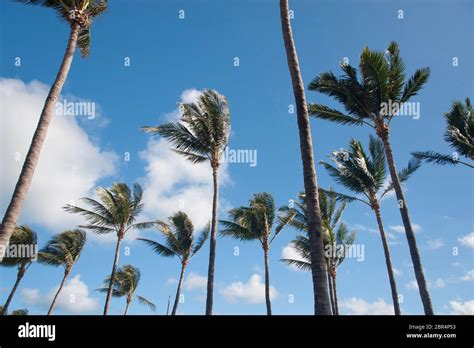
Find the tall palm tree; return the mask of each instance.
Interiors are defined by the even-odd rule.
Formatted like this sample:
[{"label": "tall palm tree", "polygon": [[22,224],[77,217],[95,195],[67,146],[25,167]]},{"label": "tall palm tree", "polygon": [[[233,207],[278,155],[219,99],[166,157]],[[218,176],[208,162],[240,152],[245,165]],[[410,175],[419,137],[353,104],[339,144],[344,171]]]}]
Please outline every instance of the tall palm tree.
[{"label": "tall palm tree", "polygon": [[65,231],[59,234],[55,235],[39,253],[39,261],[42,263],[55,266],[64,266],[64,274],[61,282],[48,311],[47,315],[50,315],[56,303],[58,297],[63,288],[67,278],[71,272],[72,268],[78,259],[82,251],[86,241],[86,233],[82,230],[77,229]]},{"label": "tall palm tree", "polygon": [[117,234],[117,240],[108,291],[104,308],[104,315],[107,315],[112,294],[116,270],[118,263],[121,243],[128,231],[135,228],[141,229],[152,227],[154,222],[146,222],[136,223],[135,221],[143,207],[142,201],[143,191],[140,185],[136,184],[133,185],[133,193],[125,183],[114,183],[110,189],[102,188],[97,188],[97,194],[101,202],[87,197],[80,198],[82,201],[90,206],[90,210],[69,204],[64,207],[66,211],[84,216],[88,224],[78,226],[80,227],[89,230],[99,235],[113,233]]},{"label": "tall palm tree", "polygon": [[[352,139],[347,150],[338,151],[334,151],[330,157],[335,164],[333,165],[323,161],[319,161],[328,171],[331,176],[339,183],[362,197],[356,197],[338,193],[334,193],[338,198],[348,202],[355,201],[362,202],[370,207],[374,211],[382,242],[391,291],[395,314],[400,316],[401,312],[399,304],[397,288],[391,258],[390,251],[381,215],[380,206],[381,199],[388,193],[394,191],[394,186],[392,182],[386,184],[387,171],[386,162],[382,141],[370,135],[369,148],[369,155],[366,154],[360,142]],[[401,182],[405,182],[420,166],[420,160],[412,159],[406,168],[401,171],[397,175]]]},{"label": "tall palm tree", "polygon": [[265,294],[267,315],[272,315],[270,293],[269,253],[271,244],[275,238],[281,231],[286,224],[282,223],[278,225],[272,234],[272,228],[276,216],[274,200],[271,194],[267,193],[255,193],[250,201],[248,207],[243,206],[229,210],[229,215],[232,221],[224,220],[219,221],[225,227],[219,232],[224,236],[229,236],[243,241],[258,240],[262,247],[264,255],[265,275]]},{"label": "tall palm tree", "polygon": [[[20,282],[24,276],[25,273],[31,265],[36,256],[37,255],[20,255],[16,254],[8,255],[0,262],[0,266],[11,267],[17,267],[17,277],[14,285],[7,299],[0,312],[0,315],[6,315],[8,312],[8,308],[11,302]],[[10,249],[14,249],[19,252],[22,250],[32,250],[31,247],[36,248],[37,240],[37,234],[32,229],[27,226],[17,226],[12,234],[8,248]]]},{"label": "tall palm tree", "polygon": [[[322,218],[322,223],[323,229],[329,293],[331,304],[332,314],[338,315],[336,280],[336,271],[344,259],[345,254],[345,250],[351,246],[355,238],[355,231],[349,234],[347,225],[341,222],[342,216],[346,206],[345,200],[338,208],[336,203],[339,198],[332,190],[326,191],[319,189],[319,201]],[[307,207],[304,193],[300,193],[297,201],[291,206],[284,206],[279,209],[280,216],[280,220],[298,230],[306,233],[306,235],[298,236],[291,242],[302,259],[303,260],[291,259],[282,259],[286,263],[305,270],[310,270],[311,266],[309,238],[307,236],[308,229],[307,218]],[[344,253],[333,252],[338,250],[344,251]]]},{"label": "tall palm tree", "polygon": [[155,127],[142,127],[143,131],[162,136],[172,144],[173,150],[193,163],[209,162],[212,170],[213,182],[213,196],[211,226],[210,248],[207,285],[206,315],[212,315],[214,282],[216,247],[218,210],[219,183],[218,176],[222,156],[227,146],[230,130],[230,113],[226,97],[213,90],[205,90],[195,103],[184,103],[180,104],[181,116],[180,122],[171,122]]},{"label": "tall palm tree", "polygon": [[[55,80],[52,85],[44,105],[24,163],[9,204],[4,215],[0,232],[0,250],[7,245],[13,231],[17,222],[39,160],[40,154],[47,132],[50,123],[52,119],[56,104],[68,75],[77,45],[80,48],[82,56],[87,57],[89,53],[90,39],[90,27],[92,19],[107,10],[107,0],[14,0],[22,3],[36,5],[49,8],[57,12],[59,18],[67,22],[70,28],[69,38],[65,54]],[[0,254],[0,260],[4,256]]]},{"label": "tall palm tree", "polygon": [[[447,128],[444,134],[444,138],[457,152],[471,160],[474,160],[474,115],[472,111],[472,106],[469,98],[466,98],[464,106],[462,102],[458,101],[453,102],[451,110],[444,115],[447,123]],[[470,168],[474,168],[474,164],[462,161],[451,155],[446,155],[431,151],[424,151],[411,153],[414,157],[441,165],[451,164],[452,165],[462,164]]]},{"label": "tall palm tree", "polygon": [[196,240],[194,237],[194,227],[192,222],[189,218],[186,213],[180,211],[169,217],[169,223],[158,220],[154,223],[165,237],[165,243],[163,244],[149,239],[139,238],[137,239],[146,242],[159,256],[172,257],[176,256],[181,261],[181,271],[171,316],[176,315],[183,282],[186,269],[190,260],[202,247],[209,237],[210,228],[209,224],[204,229]]},{"label": "tall palm tree", "polygon": [[318,186],[314,160],[313,148],[309,118],[303,82],[301,75],[298,58],[292,32],[289,14],[288,0],[280,0],[280,14],[283,38],[286,51],[288,65],[291,77],[294,97],[297,110],[297,123],[299,132],[300,148],[303,170],[304,185],[308,208],[308,227],[312,264],[311,262],[313,284],[314,304],[314,312],[318,315],[330,315],[331,311],[326,280],[325,271],[326,266],[323,249],[324,245],[322,233],[321,218],[319,207]]},{"label": "tall palm tree", "polygon": [[399,110],[409,101],[411,97],[415,96],[427,81],[430,73],[429,68],[418,69],[405,83],[405,65],[400,55],[400,51],[396,42],[391,42],[385,52],[370,51],[367,47],[361,53],[359,67],[362,77],[358,78],[356,69],[346,63],[341,65],[344,75],[338,78],[331,72],[322,73],[310,83],[309,89],[323,93],[333,97],[345,107],[347,113],[343,113],[335,109],[319,104],[309,104],[310,114],[316,117],[347,125],[367,125],[375,130],[377,135],[382,141],[391,177],[406,235],[415,275],[426,316],[434,314],[430,296],[413,228],[410,220],[408,208],[397,172],[390,140],[389,126],[394,117],[400,114]]},{"label": "tall palm tree", "polygon": [[[139,269],[134,267],[131,265],[125,265],[117,269],[113,284],[112,297],[126,297],[126,305],[124,315],[127,315],[129,307],[135,296],[139,303],[146,305],[155,312],[156,308],[156,305],[147,299],[143,297],[138,295],[136,296],[134,295],[139,283],[141,276]],[[104,281],[105,286],[103,288],[97,289],[101,292],[108,293],[108,285],[111,279],[110,274]]]}]

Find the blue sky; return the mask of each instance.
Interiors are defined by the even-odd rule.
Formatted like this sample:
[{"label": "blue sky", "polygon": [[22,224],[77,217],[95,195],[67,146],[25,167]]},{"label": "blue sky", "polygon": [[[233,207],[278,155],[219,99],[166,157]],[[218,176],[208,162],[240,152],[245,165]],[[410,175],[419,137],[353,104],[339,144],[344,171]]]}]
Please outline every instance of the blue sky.
[{"label": "blue sky", "polygon": [[[71,193],[91,193],[98,186],[107,186],[116,181],[139,182],[172,201],[184,192],[194,199],[184,202],[202,221],[210,212],[198,210],[209,202],[206,168],[194,169],[181,163],[160,173],[162,161],[181,161],[167,154],[165,145],[138,130],[142,125],[155,125],[175,116],[178,101],[191,97],[195,90],[213,88],[228,97],[232,121],[231,149],[257,149],[258,165],[230,164],[225,168],[220,218],[227,208],[246,204],[254,192],[272,192],[279,207],[286,204],[303,186],[295,116],[288,113],[288,106],[294,102],[281,35],[278,3],[270,0],[137,1],[115,0],[109,6],[109,12],[93,22],[90,56],[84,60],[77,53],[62,93],[64,98],[89,100],[100,108],[100,116],[91,120],[84,118],[62,120],[48,144],[51,161],[43,163],[41,184],[30,197],[19,223],[28,223],[38,232],[41,245],[53,234],[76,226],[65,217],[59,218],[60,206],[77,197]],[[421,67],[431,67],[430,82],[414,100],[421,104],[421,119],[402,117],[392,123],[392,143],[399,168],[408,162],[411,151],[432,149],[444,153],[452,153],[442,136],[445,126],[443,116],[452,102],[472,95],[473,67],[472,33],[473,5],[471,1],[293,1],[289,3],[295,14],[292,24],[305,86],[320,72],[331,70],[339,74],[339,64],[346,56],[355,67],[363,46],[383,51],[391,40],[398,41],[409,74]],[[473,176],[467,168],[424,166],[408,181],[406,195],[413,223],[419,225],[418,242],[436,313],[466,313],[474,310],[473,283]],[[25,138],[18,148],[26,146],[41,108],[41,98],[54,79],[67,42],[68,28],[49,10],[7,2],[0,3],[0,84],[8,121],[2,125],[2,212],[8,202],[20,164],[12,162],[16,139]],[[367,207],[354,203],[347,207],[343,220],[357,232],[356,242],[365,246],[365,260],[347,259],[338,271],[338,292],[342,313],[385,313],[392,300],[375,219]],[[258,275],[263,271],[263,255],[258,243],[245,243],[219,238],[217,248],[216,289],[214,311],[221,314],[265,314],[265,303],[260,301]],[[56,313],[101,313],[105,296],[93,291],[112,268],[114,243],[92,236],[72,273],[74,291],[79,291],[85,310],[63,304]],[[310,273],[294,271],[280,262],[282,251],[297,233],[287,229],[277,239],[271,249],[271,283],[279,294],[272,302],[275,314],[311,314],[313,309]],[[168,298],[176,293],[173,278],[179,277],[179,261],[154,255],[147,247],[129,239],[123,245],[130,248],[130,255],[121,254],[120,264],[129,263],[141,269],[142,278],[138,293],[156,302],[162,315]],[[393,235],[391,249],[404,313],[422,314],[419,292],[410,286],[414,276],[404,234],[397,232],[402,224],[394,197],[383,201],[382,212],[387,231]],[[34,264],[25,276],[10,309],[27,307],[33,315],[45,313],[44,297],[61,282],[62,270]],[[324,159],[331,151],[346,146],[351,136],[367,143],[370,130],[338,125],[311,119],[316,160]],[[195,275],[184,289],[185,301],[178,310],[185,314],[203,314],[205,304],[201,278],[207,274],[208,244],[191,262],[188,272]],[[14,269],[0,269],[0,301],[4,301],[15,279]],[[165,220],[167,208],[153,200],[154,192],[149,191],[147,215]],[[320,186],[338,188],[321,166],[316,165]],[[308,91],[306,99],[341,108],[327,97]],[[128,313],[149,315],[149,310],[135,302]],[[122,313],[125,302],[113,299],[111,313]],[[55,197],[67,197],[66,201],[49,208]],[[68,168],[75,171],[68,189]],[[164,190],[160,175],[172,184]],[[159,233],[148,231],[146,235],[159,240]],[[124,66],[124,58],[130,57],[131,66]],[[180,9],[185,11],[185,19],[178,19]],[[21,66],[14,66],[16,56],[21,58]],[[234,247],[240,248],[240,256],[234,256]],[[453,66],[453,57],[458,57],[459,66]],[[130,153],[130,161],[124,161],[124,153]],[[61,158],[67,159],[69,167],[62,165]],[[403,9],[403,20],[397,17]],[[238,56],[239,66],[233,65]]]}]

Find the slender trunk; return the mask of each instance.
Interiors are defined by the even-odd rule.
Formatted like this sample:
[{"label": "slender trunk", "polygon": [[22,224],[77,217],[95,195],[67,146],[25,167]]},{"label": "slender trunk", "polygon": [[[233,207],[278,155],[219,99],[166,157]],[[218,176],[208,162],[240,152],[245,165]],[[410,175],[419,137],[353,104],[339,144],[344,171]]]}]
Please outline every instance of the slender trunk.
[{"label": "slender trunk", "polygon": [[[34,134],[19,177],[17,182],[10,202],[6,210],[0,229],[0,250],[5,250],[19,217],[36,168],[39,160],[41,150],[46,137],[47,131],[52,118],[55,106],[67,77],[73,59],[80,27],[78,23],[72,24],[66,51],[60,68],[46,100]],[[0,255],[0,262],[3,257],[3,251]]]},{"label": "slender trunk", "polygon": [[131,302],[131,297],[129,296],[127,296],[126,308],[125,309],[124,316],[126,316],[128,314],[128,310]]},{"label": "slender trunk", "polygon": [[114,260],[113,266],[110,278],[109,286],[105,304],[104,309],[103,315],[107,315],[108,313],[110,302],[112,295],[113,290],[113,286],[115,279],[116,271],[118,263],[120,251],[120,247],[122,239],[122,237],[119,237],[117,241]]},{"label": "slender trunk", "polygon": [[170,299],[171,298],[169,295],[168,301],[166,313],[166,315],[169,315]]},{"label": "slender trunk", "polygon": [[19,284],[25,273],[27,268],[26,264],[22,264],[18,270],[17,274],[17,278],[13,287],[8,297],[6,302],[3,307],[3,309],[0,315],[6,315],[8,312],[8,308],[18,287]]},{"label": "slender trunk", "polygon": [[381,218],[380,209],[377,202],[375,202],[374,210],[376,217],[381,237],[385,258],[388,275],[391,289],[392,299],[393,302],[395,315],[401,315],[400,305],[399,305],[397,288],[394,274],[393,269],[389,247],[384,229],[382,220]]},{"label": "slender trunk", "polygon": [[339,315],[338,302],[337,292],[336,281],[336,274],[334,271],[332,278],[331,276],[332,282],[333,293],[334,299],[334,303],[335,315]]},{"label": "slender trunk", "polygon": [[270,284],[269,263],[269,247],[265,245],[264,249],[264,253],[265,271],[265,297],[266,303],[267,315],[272,315],[271,303],[270,294]]},{"label": "slender trunk", "polygon": [[297,111],[297,121],[299,132],[301,156],[303,167],[304,183],[307,207],[308,233],[310,243],[312,276],[314,297],[314,311],[316,315],[330,315],[331,311],[326,280],[326,269],[323,246],[323,239],[321,225],[321,217],[319,205],[318,188],[313,153],[313,149],[309,117],[301,74],[296,50],[293,38],[288,10],[288,0],[280,0],[280,12],[282,27],[282,31],[292,83]]},{"label": "slender trunk", "polygon": [[397,199],[400,212],[405,230],[410,253],[413,265],[415,276],[418,286],[420,295],[424,309],[425,315],[434,315],[434,313],[428,288],[423,269],[419,252],[417,245],[415,236],[409,216],[407,204],[404,196],[398,176],[389,139],[388,130],[387,133],[381,136],[383,143],[388,165]]},{"label": "slender trunk", "polygon": [[181,269],[181,272],[177,289],[174,303],[171,315],[174,316],[176,315],[177,310],[179,302],[179,299],[181,291],[182,285],[184,278],[185,271],[186,267],[186,265],[184,262]]},{"label": "slender trunk", "polygon": [[70,269],[66,269],[62,280],[60,285],[55,295],[48,311],[47,315],[51,315],[52,311],[53,310],[56,303],[58,297],[65,283],[70,271]]},{"label": "slender trunk", "polygon": [[330,298],[332,314],[335,315],[336,315],[336,313],[334,305],[334,295],[332,285],[332,281],[329,269],[329,265],[328,267],[327,272],[327,279],[329,290],[329,298]]},{"label": "slender trunk", "polygon": [[218,202],[219,189],[218,186],[218,165],[212,165],[213,179],[213,197],[212,216],[211,225],[210,248],[209,259],[208,272],[207,287],[206,310],[205,315],[212,315],[213,303],[214,278],[215,268],[216,245],[217,233]]}]

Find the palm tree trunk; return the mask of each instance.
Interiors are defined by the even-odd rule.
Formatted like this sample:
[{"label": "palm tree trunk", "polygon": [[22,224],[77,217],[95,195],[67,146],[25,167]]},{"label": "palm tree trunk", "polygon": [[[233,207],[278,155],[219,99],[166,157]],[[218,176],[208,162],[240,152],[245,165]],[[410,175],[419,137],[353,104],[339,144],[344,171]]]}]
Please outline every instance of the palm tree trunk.
[{"label": "palm tree trunk", "polygon": [[53,309],[56,303],[58,297],[64,285],[69,274],[70,270],[66,269],[62,280],[60,285],[55,295],[48,311],[47,315],[51,315]]},{"label": "palm tree trunk", "polygon": [[434,315],[434,313],[428,288],[423,269],[419,252],[409,216],[407,204],[404,196],[398,176],[393,156],[393,152],[391,146],[387,129],[387,133],[382,133],[381,137],[383,142],[388,165],[397,199],[400,212],[405,230],[410,253],[414,269],[415,276],[418,286],[422,302],[424,309],[425,315]]},{"label": "palm tree trunk", "polygon": [[337,292],[336,281],[336,276],[335,274],[331,277],[332,281],[332,286],[333,290],[334,302],[335,315],[339,315],[338,302]]},{"label": "palm tree trunk", "polygon": [[268,247],[264,247],[264,252],[265,272],[265,295],[266,303],[267,315],[272,315],[271,303],[270,294],[270,283],[269,262],[269,249]]},{"label": "palm tree trunk", "polygon": [[[66,50],[60,68],[46,100],[32,140],[10,202],[5,213],[0,229],[0,250],[5,250],[19,217],[37,165],[49,125],[52,119],[55,106],[67,77],[72,63],[80,28],[79,24],[76,23],[72,25]],[[0,253],[0,262],[4,254]]]},{"label": "palm tree trunk", "polygon": [[125,317],[128,313],[128,310],[131,302],[131,298],[129,295],[127,298],[126,308],[125,309],[124,315]]},{"label": "palm tree trunk", "polygon": [[[380,209],[377,204],[374,208],[375,213],[381,237],[384,252],[387,270],[391,289],[392,299],[393,302],[395,315],[401,315],[400,305],[399,305],[397,288],[392,265],[390,252],[388,243],[386,238],[386,234],[384,230],[382,219],[381,218]],[[378,204],[378,201],[373,203]]]},{"label": "palm tree trunk", "polygon": [[213,179],[213,197],[212,216],[211,225],[210,248],[209,259],[208,272],[207,287],[206,310],[205,315],[212,315],[213,303],[214,278],[215,268],[216,245],[217,233],[218,202],[219,189],[218,180],[218,171],[219,167],[215,165],[212,165]]},{"label": "palm tree trunk", "polygon": [[307,207],[308,233],[310,244],[312,277],[313,281],[314,301],[314,310],[316,315],[330,315],[331,311],[326,278],[326,268],[323,247],[323,239],[321,225],[321,218],[319,205],[318,188],[313,153],[313,149],[309,117],[302,79],[296,50],[293,38],[288,10],[288,0],[280,0],[280,12],[282,28],[282,32],[285,45],[289,69],[291,77],[297,112],[297,120],[299,132],[301,156],[303,167],[304,183]]},{"label": "palm tree trunk", "polygon": [[331,275],[330,274],[329,268],[328,266],[327,273],[327,278],[329,290],[329,295],[331,306],[332,314],[336,316],[335,312],[336,313],[334,305],[334,295],[332,285]]},{"label": "palm tree trunk", "polygon": [[179,299],[181,291],[182,285],[184,278],[185,271],[186,267],[186,264],[183,264],[181,270],[181,272],[177,289],[174,303],[171,315],[174,316],[176,315],[177,310],[179,302]]},{"label": "palm tree trunk", "polygon": [[17,273],[17,278],[13,287],[8,297],[6,302],[3,307],[3,309],[0,315],[6,315],[8,312],[8,308],[11,302],[20,282],[23,277],[26,270],[27,269],[26,264],[22,264],[19,269]]},{"label": "palm tree trunk", "polygon": [[103,315],[107,315],[108,313],[110,302],[112,296],[113,286],[114,282],[119,258],[121,241],[122,241],[122,238],[118,238],[116,246],[114,261],[110,279],[108,291],[105,304],[104,309]]}]

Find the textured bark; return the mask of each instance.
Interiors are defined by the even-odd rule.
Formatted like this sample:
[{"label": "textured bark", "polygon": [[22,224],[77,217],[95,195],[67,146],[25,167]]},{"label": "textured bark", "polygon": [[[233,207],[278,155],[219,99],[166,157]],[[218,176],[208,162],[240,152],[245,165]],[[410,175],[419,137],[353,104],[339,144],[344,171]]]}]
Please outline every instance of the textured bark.
[{"label": "textured bark", "polygon": [[280,0],[280,14],[282,27],[282,31],[286,52],[288,64],[292,82],[293,90],[297,111],[297,121],[299,133],[301,157],[303,166],[304,183],[307,207],[308,233],[310,243],[311,259],[311,264],[314,298],[314,311],[316,315],[330,315],[331,311],[326,278],[326,266],[325,262],[320,210],[319,205],[318,188],[315,168],[309,116],[297,54],[293,38],[291,26],[288,11],[288,0]]},{"label": "textured bark", "polygon": [[412,226],[409,216],[407,204],[404,196],[398,176],[393,156],[391,145],[389,139],[388,131],[384,136],[381,137],[384,145],[384,148],[390,173],[397,199],[402,220],[405,230],[410,253],[413,265],[415,276],[418,286],[420,295],[424,309],[425,315],[434,315],[434,313],[428,288],[423,269],[420,256]]},{"label": "textured bark", "polygon": [[383,223],[381,218],[380,209],[377,201],[377,205],[373,208],[375,213],[381,237],[384,253],[389,280],[391,289],[392,299],[393,302],[395,315],[401,315],[400,305],[398,299],[398,294],[391,258],[389,247],[384,229]]},{"label": "textured bark", "polygon": [[58,297],[60,293],[63,288],[70,271],[69,269],[66,269],[62,280],[60,285],[55,295],[48,311],[47,315],[51,315],[52,311],[53,310],[56,303]]},{"label": "textured bark", "polygon": [[266,303],[267,315],[272,315],[271,303],[270,294],[270,283],[269,262],[269,248],[265,246],[264,251],[265,272],[265,297]]},{"label": "textured bark", "polygon": [[332,281],[329,269],[328,267],[327,274],[327,278],[329,290],[329,294],[331,305],[331,310],[333,315],[336,315],[336,311],[334,305],[334,295],[332,285]]},{"label": "textured bark", "polygon": [[187,264],[183,264],[181,270],[181,272],[177,289],[174,303],[171,315],[173,316],[176,315],[177,310],[179,302],[179,299],[183,282],[185,273],[186,265]]},{"label": "textured bark", "polygon": [[207,289],[206,308],[205,315],[212,315],[213,303],[214,278],[215,268],[216,245],[217,233],[218,202],[219,191],[218,178],[218,166],[214,165],[212,166],[213,174],[213,199],[212,214],[211,227],[210,246],[209,261],[208,270]]},{"label": "textured bark", "polygon": [[105,303],[103,315],[107,315],[108,313],[109,308],[113,290],[113,286],[114,282],[119,258],[121,241],[122,241],[122,237],[119,237],[117,241],[114,260],[113,266],[110,279],[109,286]]},{"label": "textured bark", "polygon": [[[0,229],[0,250],[5,250],[11,236],[18,220],[25,200],[33,178],[33,176],[39,160],[42,147],[46,137],[49,125],[52,119],[56,103],[59,97],[71,66],[77,42],[78,35],[80,28],[78,23],[72,25],[66,50],[63,60],[55,80],[50,90],[46,100],[34,134],[20,174],[9,204],[4,215]],[[0,255],[0,261],[4,256]]]},{"label": "textured bark", "polygon": [[13,287],[9,295],[5,304],[4,304],[2,312],[0,314],[5,316],[8,312],[8,308],[11,302],[20,282],[23,277],[25,272],[26,272],[27,266],[26,264],[22,264],[19,269],[17,274],[17,278]]},{"label": "textured bark", "polygon": [[336,276],[335,273],[333,277],[331,277],[332,281],[332,285],[334,298],[334,301],[335,315],[339,315],[338,300],[337,293],[336,280]]},{"label": "textured bark", "polygon": [[124,315],[125,317],[128,313],[128,311],[131,301],[131,296],[127,296],[126,308],[125,309]]}]

